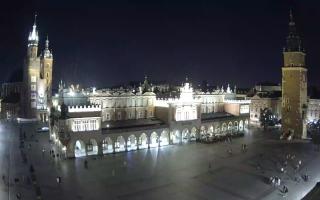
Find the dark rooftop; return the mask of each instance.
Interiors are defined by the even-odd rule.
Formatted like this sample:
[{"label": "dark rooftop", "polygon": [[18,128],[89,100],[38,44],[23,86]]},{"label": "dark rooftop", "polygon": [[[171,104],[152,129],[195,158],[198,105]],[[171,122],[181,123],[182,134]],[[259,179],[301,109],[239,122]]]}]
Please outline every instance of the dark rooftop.
[{"label": "dark rooftop", "polygon": [[218,119],[222,119],[235,117],[235,116],[229,113],[225,112],[218,112],[216,113],[202,113],[201,116],[202,121],[209,120]]},{"label": "dark rooftop", "polygon": [[[123,129],[128,128],[126,129],[135,128],[146,127],[162,125],[166,124],[162,121],[158,119],[154,118],[149,118],[151,119],[137,119],[127,120],[111,121],[103,122],[102,125],[102,129],[114,130],[115,129]],[[108,129],[107,126],[107,125],[109,125]]]},{"label": "dark rooftop", "polygon": [[20,95],[17,93],[11,93],[11,94],[3,98],[2,102],[5,103],[19,103],[20,99]]}]

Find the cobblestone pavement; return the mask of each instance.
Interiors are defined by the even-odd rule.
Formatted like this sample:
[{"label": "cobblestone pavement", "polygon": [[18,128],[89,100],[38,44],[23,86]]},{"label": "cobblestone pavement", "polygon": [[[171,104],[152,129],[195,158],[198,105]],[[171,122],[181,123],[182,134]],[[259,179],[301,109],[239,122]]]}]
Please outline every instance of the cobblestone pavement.
[{"label": "cobblestone pavement", "polygon": [[[234,139],[231,144],[223,142],[212,144],[203,144],[195,143],[191,144],[175,145],[153,149],[106,155],[102,157],[87,157],[88,163],[88,169],[83,168],[85,158],[69,159],[54,158],[49,155],[49,150],[56,149],[54,145],[49,143],[48,133],[35,133],[36,125],[24,124],[21,131],[27,133],[26,143],[24,151],[28,160],[28,165],[32,164],[35,170],[36,184],[39,188],[42,198],[47,200],[66,199],[70,200],[83,199],[87,200],[116,199],[167,199],[228,199],[233,200],[247,199],[300,199],[314,186],[315,182],[320,180],[317,167],[320,163],[319,152],[315,151],[315,147],[309,141],[299,141],[291,142],[279,141],[278,130],[274,129],[263,132],[259,129],[253,127],[249,129],[243,138]],[[267,180],[272,176],[277,176],[281,178],[282,182],[280,187],[270,185]],[[35,187],[30,187],[26,190],[21,190],[23,194],[27,193],[24,199],[35,199],[30,195],[35,194]],[[18,142],[18,137],[11,137],[14,151],[20,153]],[[19,160],[17,156],[13,156],[14,162],[21,163],[21,170],[29,171],[28,167]],[[280,190],[285,183],[289,191],[284,198]],[[10,129],[12,135],[19,135],[19,127]],[[248,151],[245,153],[241,151],[241,144],[248,144]],[[301,175],[306,174],[310,175],[310,179],[306,182],[301,179]],[[6,150],[1,146],[2,154],[1,161],[5,160]],[[57,175],[62,177],[62,183],[58,184],[56,180]],[[285,159],[287,161],[284,174],[279,170],[284,166]],[[299,160],[303,163],[297,171],[295,167]],[[227,151],[230,147],[234,153],[230,156]],[[294,158],[286,159],[287,154],[296,156]],[[4,133],[0,132],[3,141]],[[2,161],[1,168],[5,167]],[[15,171],[10,174],[17,175]],[[43,154],[42,148],[46,150]]]}]

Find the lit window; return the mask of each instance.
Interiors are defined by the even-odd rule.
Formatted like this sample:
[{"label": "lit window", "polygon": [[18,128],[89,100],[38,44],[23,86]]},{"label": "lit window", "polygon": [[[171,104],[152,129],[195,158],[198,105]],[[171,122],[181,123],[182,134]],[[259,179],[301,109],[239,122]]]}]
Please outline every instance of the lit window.
[{"label": "lit window", "polygon": [[36,76],[31,76],[31,82],[35,83],[36,81]]}]

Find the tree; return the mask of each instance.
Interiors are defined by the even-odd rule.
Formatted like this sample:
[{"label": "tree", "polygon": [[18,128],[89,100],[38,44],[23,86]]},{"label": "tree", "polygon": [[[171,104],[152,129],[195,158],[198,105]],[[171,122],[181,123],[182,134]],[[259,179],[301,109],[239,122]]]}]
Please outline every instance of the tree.
[{"label": "tree", "polygon": [[260,110],[260,125],[265,129],[269,126],[275,126],[278,122],[278,120],[274,115],[270,109],[266,108]]}]

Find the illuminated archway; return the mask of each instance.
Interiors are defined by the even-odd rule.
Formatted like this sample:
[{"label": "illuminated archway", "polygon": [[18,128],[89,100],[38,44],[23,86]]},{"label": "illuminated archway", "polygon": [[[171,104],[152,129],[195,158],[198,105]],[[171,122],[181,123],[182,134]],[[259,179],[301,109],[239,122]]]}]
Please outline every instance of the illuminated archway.
[{"label": "illuminated archway", "polygon": [[118,136],[116,141],[115,144],[115,150],[116,152],[120,152],[125,151],[126,147],[126,143],[124,137],[122,136]]},{"label": "illuminated archway", "polygon": [[168,133],[165,129],[164,132],[163,130],[160,136],[160,146],[170,145],[169,144],[169,138]]},{"label": "illuminated archway", "polygon": [[218,123],[215,127],[215,134],[220,134],[220,127]]},{"label": "illuminated archway", "polygon": [[203,139],[207,137],[206,127],[205,126],[201,126],[200,131],[200,137]]},{"label": "illuminated archway", "polygon": [[221,130],[222,128],[222,133],[226,133],[227,129],[227,125],[228,124],[224,123],[223,122],[222,126]]},{"label": "illuminated archway", "polygon": [[75,157],[79,157],[86,156],[86,148],[85,144],[82,140],[78,140],[75,142],[74,149]]},{"label": "illuminated archway", "polygon": [[180,130],[179,132],[179,130],[175,130],[171,136],[172,143],[175,144],[179,144],[181,140]]},{"label": "illuminated archway", "polygon": [[98,153],[98,147],[97,143],[95,139],[90,139],[87,145],[87,155],[97,155]]},{"label": "illuminated archway", "polygon": [[239,125],[239,130],[242,131],[243,131],[244,126],[243,125],[243,120],[240,120]]},{"label": "illuminated archway", "polygon": [[188,129],[184,129],[182,132],[182,141],[183,143],[187,143],[189,140],[190,134]]},{"label": "illuminated archway", "polygon": [[148,148],[148,139],[146,134],[144,133],[142,133],[139,138],[139,142],[138,145],[139,149],[143,149]]},{"label": "illuminated archway", "polygon": [[237,132],[238,132],[239,128],[238,130],[238,122],[236,120],[234,123],[234,131]]},{"label": "illuminated archway", "polygon": [[131,134],[128,138],[127,145],[127,150],[129,151],[138,149],[137,148],[137,141],[136,136],[132,134],[132,136]]},{"label": "illuminated archway", "polygon": [[232,131],[233,126],[232,122],[229,122],[228,125],[228,133],[231,133]]},{"label": "illuminated archway", "polygon": [[113,151],[112,139],[109,137],[108,137],[104,139],[102,143],[102,149],[104,154],[108,153],[112,153]]},{"label": "illuminated archway", "polygon": [[190,141],[196,141],[197,137],[196,139],[197,130],[194,126],[191,130],[190,139]]},{"label": "illuminated archway", "polygon": [[156,132],[153,132],[150,136],[150,145],[149,143],[150,148],[157,147],[159,146],[158,140],[158,136]]}]

